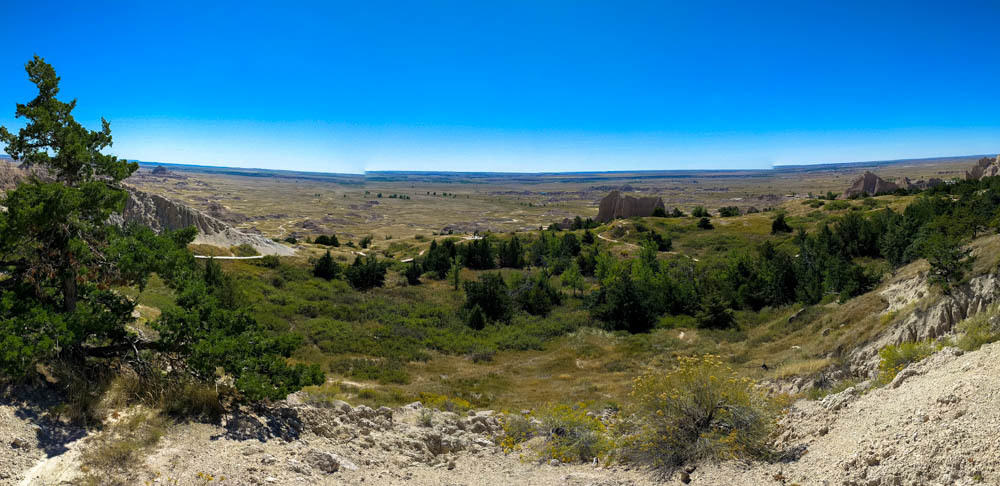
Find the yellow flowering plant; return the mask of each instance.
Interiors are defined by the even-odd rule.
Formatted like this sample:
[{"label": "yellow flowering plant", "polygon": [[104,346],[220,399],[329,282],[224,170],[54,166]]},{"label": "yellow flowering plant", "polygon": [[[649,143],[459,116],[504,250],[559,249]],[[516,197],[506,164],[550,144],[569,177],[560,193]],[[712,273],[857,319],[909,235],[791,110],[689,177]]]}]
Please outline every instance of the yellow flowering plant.
[{"label": "yellow flowering plant", "polygon": [[757,458],[769,456],[772,452],[771,442],[781,410],[781,404],[756,387],[751,379],[740,376],[717,356],[705,355],[696,357],[680,357],[675,367],[666,373],[654,372],[635,378],[631,395],[632,418],[630,427],[623,439],[623,445],[631,459],[647,463],[660,469],[671,470],[687,462],[708,459]]}]

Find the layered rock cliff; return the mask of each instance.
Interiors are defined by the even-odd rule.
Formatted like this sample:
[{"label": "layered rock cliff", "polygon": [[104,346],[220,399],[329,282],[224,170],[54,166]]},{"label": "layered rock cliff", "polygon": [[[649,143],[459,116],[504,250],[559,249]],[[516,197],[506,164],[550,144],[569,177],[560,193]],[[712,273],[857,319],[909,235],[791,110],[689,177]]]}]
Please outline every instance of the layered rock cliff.
[{"label": "layered rock cliff", "polygon": [[292,255],[295,251],[284,245],[275,242],[262,236],[244,233],[215,218],[197,210],[158,195],[150,194],[129,187],[129,195],[123,215],[113,215],[113,222],[120,225],[124,222],[140,224],[151,227],[154,231],[173,230],[193,226],[199,231],[194,243],[226,247],[247,244],[252,245],[260,254]]},{"label": "layered rock cliff", "polygon": [[853,182],[854,183],[837,198],[842,199],[846,199],[865,195],[872,196],[883,194],[892,193],[901,187],[896,184],[886,181],[875,174],[867,171]]},{"label": "layered rock cliff", "polygon": [[1000,155],[997,155],[996,158],[983,157],[977,163],[971,170],[966,172],[966,180],[978,180],[984,177],[990,177],[1000,175]]},{"label": "layered rock cliff", "polygon": [[599,212],[596,220],[602,222],[610,221],[617,218],[644,217],[651,216],[656,208],[665,209],[664,203],[660,197],[635,197],[623,195],[618,191],[613,191],[600,201],[599,208]]}]

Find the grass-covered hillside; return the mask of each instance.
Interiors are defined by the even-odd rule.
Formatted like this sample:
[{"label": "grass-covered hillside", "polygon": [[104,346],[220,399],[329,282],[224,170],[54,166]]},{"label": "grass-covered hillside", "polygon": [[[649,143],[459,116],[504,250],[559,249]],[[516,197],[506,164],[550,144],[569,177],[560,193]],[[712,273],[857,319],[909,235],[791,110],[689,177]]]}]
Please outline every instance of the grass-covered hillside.
[{"label": "grass-covered hillside", "polygon": [[[962,211],[963,197],[978,197],[968,183],[937,194],[890,196],[845,201],[793,200],[772,211],[728,217],[709,215],[710,230],[696,216],[639,218],[596,225],[584,222],[578,229],[523,232],[472,239],[449,235],[430,235],[347,246],[305,244],[302,257],[220,262],[256,320],[276,335],[295,333],[303,338],[291,357],[296,362],[322,365],[329,383],[308,389],[318,397],[339,397],[376,403],[401,403],[423,398],[470,406],[518,409],[559,402],[591,402],[596,407],[622,404],[631,388],[631,379],[649,370],[669,370],[680,356],[718,354],[744,375],[763,380],[808,377],[841,365],[845,352],[871,339],[900,316],[885,312],[887,303],[873,290],[922,271],[940,275],[937,293],[994,264],[993,239],[976,241],[976,259],[968,261],[959,245],[973,236],[966,224],[942,235],[927,231],[949,210]],[[140,303],[151,308],[170,307],[171,292],[154,280],[139,297]],[[923,256],[951,250],[955,259],[929,266]],[[318,270],[328,250],[327,270]],[[896,226],[903,235],[892,240]]]}]

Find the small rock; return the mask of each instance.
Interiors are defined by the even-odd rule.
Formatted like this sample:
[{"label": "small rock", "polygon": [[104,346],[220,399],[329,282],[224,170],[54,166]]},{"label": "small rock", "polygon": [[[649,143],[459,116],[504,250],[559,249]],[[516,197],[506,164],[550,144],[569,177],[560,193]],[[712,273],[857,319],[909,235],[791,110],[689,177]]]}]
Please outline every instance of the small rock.
[{"label": "small rock", "polygon": [[447,469],[449,470],[453,470],[456,468],[456,464],[454,460],[452,460],[447,463]]},{"label": "small rock", "polygon": [[293,459],[289,459],[287,463],[288,469],[294,472],[307,476],[311,474],[311,470],[309,466],[299,461]]},{"label": "small rock", "polygon": [[329,473],[337,472],[340,468],[340,462],[336,456],[327,452],[312,450],[306,453],[306,461],[312,466],[324,472]]},{"label": "small rock", "polygon": [[21,438],[15,438],[10,443],[11,447],[17,449],[24,449],[30,447],[27,441]]},{"label": "small rock", "polygon": [[894,389],[899,387],[903,382],[909,378],[921,374],[912,368],[906,368],[899,372],[890,384],[890,387]]},{"label": "small rock", "polygon": [[959,397],[953,394],[949,394],[937,398],[937,403],[944,405],[948,405],[957,403],[961,400]]},{"label": "small rock", "polygon": [[690,474],[685,471],[683,471],[679,473],[679,480],[684,484],[689,484],[691,481]]},{"label": "small rock", "polygon": [[549,466],[558,466],[561,464],[559,460],[555,459],[551,459],[548,463]]},{"label": "small rock", "polygon": [[260,460],[261,464],[268,465],[273,464],[277,461],[276,457],[270,454],[264,454],[261,458]]}]

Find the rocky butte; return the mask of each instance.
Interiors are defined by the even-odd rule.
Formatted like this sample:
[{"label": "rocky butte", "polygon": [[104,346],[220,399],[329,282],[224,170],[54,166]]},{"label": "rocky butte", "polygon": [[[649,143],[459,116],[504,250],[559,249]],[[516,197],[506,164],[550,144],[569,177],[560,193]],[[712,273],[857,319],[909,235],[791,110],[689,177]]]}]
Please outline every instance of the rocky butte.
[{"label": "rocky butte", "polygon": [[992,159],[988,157],[981,158],[971,170],[966,172],[966,180],[978,180],[984,177],[988,177],[1000,175],[1000,155],[997,155],[995,159]]},{"label": "rocky butte", "polygon": [[900,188],[897,184],[886,181],[872,172],[866,171],[862,176],[855,180],[853,184],[838,197],[838,199],[846,199],[863,195],[874,196],[882,194],[892,193]]},{"label": "rocky butte", "polygon": [[664,203],[660,197],[636,197],[623,195],[617,190],[610,193],[599,202],[599,210],[596,220],[601,222],[605,222],[620,218],[639,217],[651,217],[656,208],[665,209]]}]

